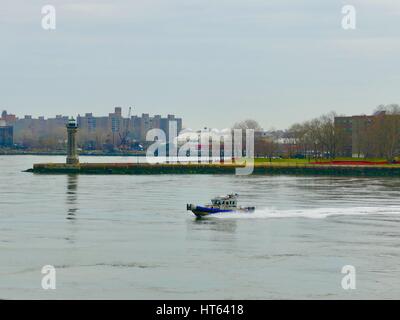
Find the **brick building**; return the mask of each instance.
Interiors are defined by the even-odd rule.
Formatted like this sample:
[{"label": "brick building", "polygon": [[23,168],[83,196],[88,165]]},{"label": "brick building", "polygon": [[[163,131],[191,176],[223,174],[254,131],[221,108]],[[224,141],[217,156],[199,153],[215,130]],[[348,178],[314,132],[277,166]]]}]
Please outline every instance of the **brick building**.
[{"label": "brick building", "polygon": [[[363,150],[366,144],[370,143],[373,138],[379,133],[376,130],[377,126],[381,120],[395,117],[399,120],[400,115],[394,114],[387,114],[383,111],[370,115],[342,116],[334,118],[335,133],[338,145],[337,147],[338,151],[338,156],[351,157],[364,157]],[[375,126],[375,132],[373,130]]]}]

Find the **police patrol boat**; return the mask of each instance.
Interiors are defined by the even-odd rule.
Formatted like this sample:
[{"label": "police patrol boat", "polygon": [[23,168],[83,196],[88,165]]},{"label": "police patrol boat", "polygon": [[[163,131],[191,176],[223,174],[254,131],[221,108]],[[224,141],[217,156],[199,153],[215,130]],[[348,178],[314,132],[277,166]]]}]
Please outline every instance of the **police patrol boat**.
[{"label": "police patrol boat", "polygon": [[237,202],[238,194],[227,194],[229,195],[216,197],[211,200],[211,204],[209,204],[202,206],[191,204],[187,204],[187,210],[193,212],[198,218],[218,213],[231,212],[254,212],[255,207],[245,207],[237,206]]}]

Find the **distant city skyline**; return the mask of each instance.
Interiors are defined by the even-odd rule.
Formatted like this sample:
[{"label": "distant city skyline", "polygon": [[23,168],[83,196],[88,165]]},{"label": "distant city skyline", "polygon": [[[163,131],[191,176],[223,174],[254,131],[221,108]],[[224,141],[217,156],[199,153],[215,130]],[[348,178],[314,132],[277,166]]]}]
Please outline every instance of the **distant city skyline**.
[{"label": "distant city skyline", "polygon": [[325,3],[315,0],[292,1],[230,0],[192,0],[148,1],[108,0],[78,1],[54,0],[51,4],[56,8],[57,20],[56,30],[46,31],[41,28],[41,7],[49,3],[42,1],[5,0],[0,4],[1,38],[0,66],[2,71],[0,78],[0,108],[21,117],[25,115],[54,117],[58,114],[73,116],[91,112],[95,115],[104,115],[117,106],[123,107],[124,117],[132,106],[132,114],[174,114],[183,118],[185,127],[196,129],[204,127],[226,128],[243,119],[256,119],[264,129],[287,129],[292,123],[301,122],[331,111],[346,115],[371,114],[378,104],[400,103],[400,82],[398,57],[400,53],[400,2],[385,0],[351,0],[357,12],[357,26],[355,30],[344,30],[341,25],[343,1],[335,0]]},{"label": "distant city skyline", "polygon": [[[125,117],[123,116],[121,107],[116,107],[105,115],[98,116],[91,113],[76,116],[76,122],[79,134],[78,135],[80,144],[87,149],[101,149],[110,147],[115,148],[117,147],[124,150],[132,150],[132,148],[137,148],[137,143],[147,144],[148,140],[147,135],[150,130],[155,129],[159,129],[164,133],[167,140],[175,134],[182,132],[182,118],[169,113],[165,116],[146,113],[139,115],[132,115],[128,110],[129,116]],[[20,117],[2,110],[0,120],[0,145],[13,145],[14,141],[18,146],[26,148],[47,148],[53,150],[64,147],[65,126],[70,123],[70,117],[58,114],[54,117],[43,117],[45,116],[33,117],[31,114]]]},{"label": "distant city skyline", "polygon": [[[104,114],[100,114],[93,111],[89,111],[81,112],[77,114],[69,114],[57,113],[49,115],[41,114],[34,115],[33,113],[20,115],[10,111],[0,107],[0,112],[7,113],[7,115],[12,117],[12,121],[8,121],[11,125],[14,119],[23,119],[27,117],[34,119],[44,118],[45,119],[55,119],[60,118],[71,117],[77,120],[79,117],[84,118],[88,115],[95,117],[107,117],[113,113],[109,110]],[[239,119],[230,125],[224,128],[212,127],[205,124],[198,127],[194,127],[186,126],[182,121],[183,129],[187,129],[200,130],[204,128],[209,128],[224,129],[233,127],[233,125],[242,121],[250,119],[250,118],[246,118],[242,119]],[[263,131],[276,130],[284,130],[288,129],[292,124],[299,123],[318,117],[323,114],[316,114],[302,121],[297,121],[292,123],[286,127],[278,128],[274,127],[266,128],[262,127]],[[343,114],[335,113],[339,116],[366,116],[371,115],[375,113],[378,106],[375,106],[374,109],[369,112],[365,112],[357,114]],[[134,118],[139,117],[145,115],[156,116],[160,115],[151,112],[147,112],[135,113],[132,108],[130,118]],[[117,106],[112,108],[121,108],[121,118],[128,119],[129,108],[126,108],[126,110],[122,107]],[[178,115],[178,116],[181,121],[184,117]],[[171,115],[167,111],[166,115]],[[334,112],[336,110],[330,110]],[[256,119],[251,119],[257,121]]]}]

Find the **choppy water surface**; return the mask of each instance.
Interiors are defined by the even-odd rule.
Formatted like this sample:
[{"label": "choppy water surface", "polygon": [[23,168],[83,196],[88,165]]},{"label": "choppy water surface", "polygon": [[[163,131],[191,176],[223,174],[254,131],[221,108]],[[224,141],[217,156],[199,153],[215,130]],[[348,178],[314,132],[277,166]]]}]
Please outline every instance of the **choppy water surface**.
[{"label": "choppy water surface", "polygon": [[[345,298],[400,298],[400,178],[374,178],[266,176],[187,175],[109,176],[37,175],[21,172],[36,162],[63,162],[62,157],[1,156],[0,161],[0,298],[57,299],[121,298],[126,299],[223,299]],[[199,221],[186,211],[186,203],[206,203],[213,196],[232,192],[240,193],[240,204],[257,206],[255,214],[237,214],[221,215]],[[54,265],[57,271],[57,289],[44,291],[41,287],[41,268],[45,265]],[[341,286],[341,268],[345,265],[356,266],[356,290],[344,291]],[[126,158],[81,158],[81,161],[112,162],[133,160]]]}]

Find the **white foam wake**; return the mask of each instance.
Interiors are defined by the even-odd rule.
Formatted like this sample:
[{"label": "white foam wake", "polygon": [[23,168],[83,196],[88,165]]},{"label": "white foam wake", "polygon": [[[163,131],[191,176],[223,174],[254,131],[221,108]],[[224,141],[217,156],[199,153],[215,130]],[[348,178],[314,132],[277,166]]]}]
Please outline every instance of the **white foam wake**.
[{"label": "white foam wake", "polygon": [[400,214],[400,206],[386,206],[384,207],[367,207],[325,208],[315,208],[289,209],[267,208],[260,208],[251,213],[234,212],[230,213],[221,213],[213,215],[215,217],[221,219],[230,219],[234,218],[239,219],[244,219],[283,218],[303,218],[322,219],[330,216],[347,215],[345,216],[358,215],[395,215]]}]

